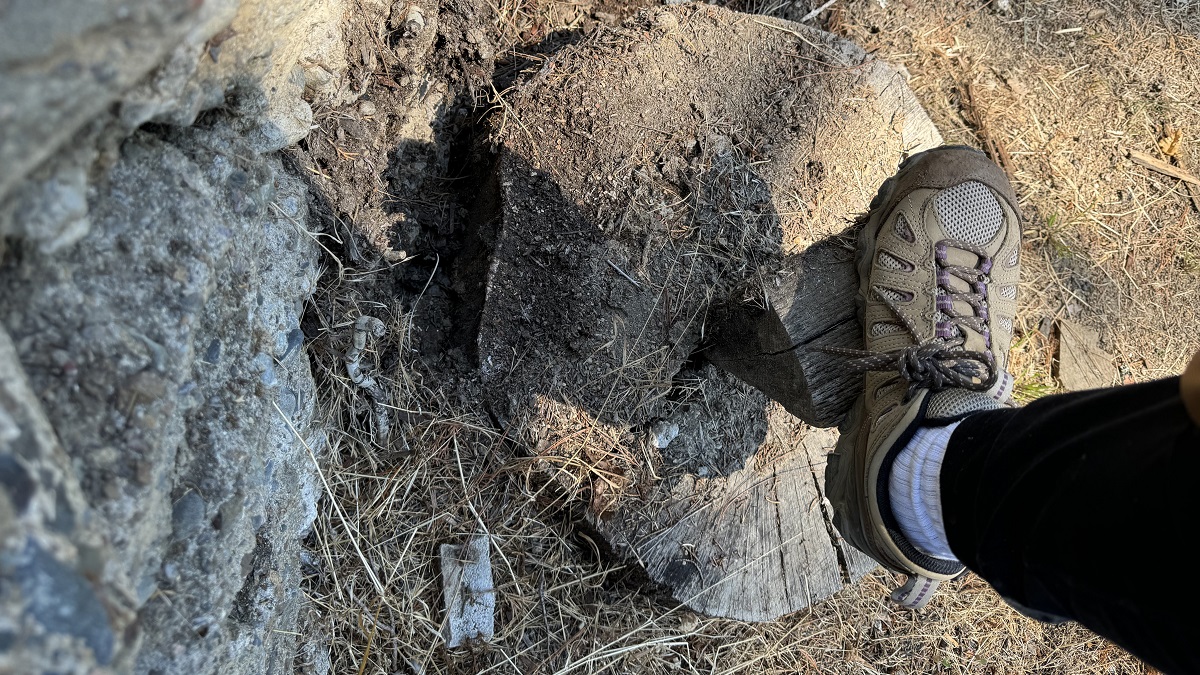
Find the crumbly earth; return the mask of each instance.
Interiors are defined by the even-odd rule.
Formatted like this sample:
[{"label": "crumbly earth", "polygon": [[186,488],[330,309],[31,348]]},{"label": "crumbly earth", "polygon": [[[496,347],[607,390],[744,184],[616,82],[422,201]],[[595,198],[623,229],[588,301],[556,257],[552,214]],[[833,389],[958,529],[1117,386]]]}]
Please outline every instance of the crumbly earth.
[{"label": "crumbly earth", "polygon": [[[406,44],[377,26],[397,9],[354,15],[363,86],[375,107],[318,111],[319,125],[295,159],[312,177],[316,209],[326,215],[327,283],[306,324],[306,334],[324,336],[313,348],[314,370],[326,378],[325,404],[333,424],[331,494],[314,533],[307,591],[323,612],[314,620],[330,637],[333,672],[693,672],[949,673],[954,672],[1154,672],[1079,626],[1044,627],[1013,612],[975,576],[956,581],[919,617],[896,609],[883,599],[893,578],[880,572],[805,612],[762,625],[702,619],[661,598],[634,569],[612,560],[579,524],[590,495],[541,480],[546,468],[524,455],[483,403],[486,393],[474,371],[471,316],[480,308],[479,232],[493,156],[474,123],[484,111],[496,122],[512,111],[507,89],[522,78],[554,75],[553,53],[629,16],[646,3],[529,1],[465,8],[450,3],[446,32],[415,60],[385,55]],[[1115,356],[1112,379],[1140,380],[1172,374],[1200,344],[1195,295],[1200,267],[1200,217],[1180,183],[1130,163],[1121,150],[1136,148],[1200,172],[1194,137],[1200,136],[1200,8],[1185,2],[1015,0],[1006,14],[981,1],[843,0],[811,21],[911,72],[910,84],[947,140],[987,148],[1010,169],[1027,219],[1019,332],[1014,354],[1020,393],[1027,400],[1056,390],[1054,318],[1074,318],[1101,330],[1103,346]],[[498,601],[496,640],[473,649],[446,651],[434,635],[443,617],[436,547],[482,531],[491,535]],[[339,373],[351,321],[363,310],[385,315],[392,332],[375,348],[378,367],[391,390],[404,446],[378,447],[370,443],[365,411]],[[854,216],[852,205],[810,205],[804,195],[775,195],[780,247],[788,247],[788,217],[795,212],[831,225]],[[448,83],[429,113],[439,132],[414,145],[399,142],[411,134],[388,108],[438,91],[438,82]],[[746,3],[735,8],[798,19],[812,9],[809,3]],[[1181,129],[1184,142],[1175,159],[1157,150],[1166,125]],[[753,54],[741,74],[733,69],[743,55],[716,53],[734,77],[753,77]],[[793,232],[798,247],[838,229]],[[702,378],[685,366],[673,383],[677,391]],[[634,162],[663,172],[653,152]]]},{"label": "crumbly earth", "polygon": [[[492,119],[503,211],[488,218],[492,254],[487,270],[477,343],[488,408],[511,437],[580,466],[573,482],[594,485],[587,467],[602,462],[607,506],[623,486],[647,490],[664,464],[724,474],[739,467],[763,443],[765,398],[696,367],[679,382],[681,368],[691,359],[704,362],[705,335],[714,333],[712,308],[747,283],[758,294],[792,254],[816,239],[840,235],[903,155],[906,126],[881,107],[855,49],[829,35],[701,5],[643,12],[618,29],[599,29],[553,54],[506,97]],[[599,451],[557,420],[578,413],[631,439]],[[677,423],[685,437],[680,449],[645,447],[647,431],[660,419]],[[722,58],[729,50],[752,55],[752,73],[741,59]],[[734,400],[756,409],[726,417]],[[705,452],[685,438],[709,438]]]}]

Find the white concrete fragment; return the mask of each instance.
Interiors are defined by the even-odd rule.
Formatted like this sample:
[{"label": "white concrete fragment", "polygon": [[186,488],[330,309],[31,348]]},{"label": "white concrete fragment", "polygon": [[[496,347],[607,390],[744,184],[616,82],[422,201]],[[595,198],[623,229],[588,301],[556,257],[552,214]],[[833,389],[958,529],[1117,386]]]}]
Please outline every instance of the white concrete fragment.
[{"label": "white concrete fragment", "polygon": [[443,544],[440,548],[444,600],[447,613],[442,632],[448,647],[453,648],[462,646],[470,641],[489,641],[494,635],[495,596],[489,554],[490,550],[488,538],[484,535],[473,536],[465,545]]}]

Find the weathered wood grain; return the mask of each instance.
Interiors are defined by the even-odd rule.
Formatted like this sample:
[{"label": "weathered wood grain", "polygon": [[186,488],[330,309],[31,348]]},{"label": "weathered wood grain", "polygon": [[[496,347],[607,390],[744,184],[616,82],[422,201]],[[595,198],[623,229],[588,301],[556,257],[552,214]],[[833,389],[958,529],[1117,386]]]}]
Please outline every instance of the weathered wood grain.
[{"label": "weathered wood grain", "polygon": [[776,459],[767,459],[764,452],[750,458],[744,468],[728,476],[708,479],[690,476],[671,487],[659,486],[644,508],[623,510],[610,520],[596,519],[596,527],[622,554],[641,563],[654,580],[668,587],[676,598],[698,612],[754,621],[770,620],[808,606],[842,588],[849,578],[839,562],[839,550],[831,536],[828,508],[818,484],[817,473],[823,474],[824,458],[836,442],[836,431],[808,429],[777,406],[769,415],[768,445],[785,453]]},{"label": "weathered wood grain", "polygon": [[767,279],[758,297],[740,297],[719,311],[712,345],[706,354],[711,362],[768,395],[794,415],[816,427],[836,427],[862,388],[861,377],[846,370],[843,359],[820,351],[821,346],[861,348],[864,342],[855,304],[858,282],[852,255],[839,240],[826,240],[787,260],[784,271]]},{"label": "weathered wood grain", "polygon": [[1108,387],[1114,384],[1117,373],[1113,363],[1113,358],[1099,347],[1099,336],[1098,332],[1074,321],[1062,319],[1057,322],[1060,335],[1057,374],[1065,391],[1081,391]]}]

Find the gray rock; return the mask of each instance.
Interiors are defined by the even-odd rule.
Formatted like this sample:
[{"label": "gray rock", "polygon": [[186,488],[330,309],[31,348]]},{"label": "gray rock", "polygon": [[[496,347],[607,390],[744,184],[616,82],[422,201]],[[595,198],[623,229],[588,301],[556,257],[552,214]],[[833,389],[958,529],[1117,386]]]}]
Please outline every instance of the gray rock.
[{"label": "gray rock", "polygon": [[186,537],[198,531],[204,524],[207,510],[207,506],[203,498],[194,491],[188,491],[174,504],[172,512],[172,527],[174,535],[178,537]]},{"label": "gray rock", "polygon": [[[257,673],[285,668],[295,653],[294,627],[300,603],[299,539],[312,526],[318,492],[308,447],[319,453],[322,438],[309,429],[315,395],[297,330],[300,307],[316,286],[315,246],[305,234],[305,186],[274,158],[260,156],[224,132],[188,131],[159,136],[138,132],[126,142],[103,190],[91,199],[92,231],[74,246],[51,257],[28,248],[0,270],[0,316],[16,344],[16,355],[54,426],[87,504],[81,504],[111,547],[96,576],[135,604],[138,627],[138,644],[113,644],[108,654],[128,654],[136,672]],[[0,482],[18,504],[33,499],[19,463],[0,461]],[[82,643],[100,664],[102,636],[68,634],[63,639]],[[0,607],[22,620],[37,620],[34,605],[8,605],[0,598]],[[82,613],[84,596],[63,572],[52,587],[73,593]],[[274,404],[287,392],[293,399],[285,418]],[[157,589],[169,583],[172,602]],[[71,668],[93,662],[80,655]]]},{"label": "gray rock", "polygon": [[[188,40],[177,46],[154,73],[122,97],[119,117],[128,129],[149,121],[184,126],[190,125],[201,111],[225,104],[235,114],[227,121],[257,152],[269,152],[295,143],[307,135],[312,123],[312,110],[304,95],[332,104],[343,104],[354,98],[342,81],[346,66],[345,48],[340,29],[345,0],[239,0],[224,22],[198,40]],[[238,96],[227,100],[228,92],[236,92]]]},{"label": "gray rock", "polygon": [[69,457],[63,452],[17,360],[16,350],[5,331],[0,327],[0,672],[89,672],[94,665],[121,666],[130,662],[127,646],[117,638],[134,617],[126,599],[97,577],[111,558],[72,473]]},{"label": "gray rock", "polygon": [[660,449],[664,449],[668,447],[672,441],[680,435],[680,428],[678,424],[667,420],[659,420],[651,425],[650,432],[650,444],[655,448]]},{"label": "gray rock", "polygon": [[[81,209],[85,175],[93,171],[96,153],[147,121],[189,126],[200,112],[223,104],[234,113],[224,121],[261,153],[289,146],[307,135],[312,123],[312,109],[304,98],[306,70],[326,74],[319,87],[309,87],[309,95],[331,103],[347,103],[354,97],[342,79],[346,68],[345,47],[340,31],[344,0],[166,0],[98,0],[78,7],[75,3],[17,1],[0,3],[0,236],[24,236],[40,241],[47,252],[69,244],[85,234],[89,219]],[[62,165],[24,186],[25,178],[48,161]],[[52,158],[65,152],[72,157],[67,162]]]},{"label": "gray rock", "polygon": [[77,639],[89,648],[97,664],[106,665],[111,663],[114,653],[114,635],[104,608],[90,584],[76,569],[60,561],[30,539],[20,555],[4,559],[0,564],[6,574],[16,581],[27,603],[27,617],[40,624],[46,631]]},{"label": "gray rock", "polygon": [[[317,281],[316,247],[306,233],[307,187],[268,153],[303,139],[313,124],[311,102],[337,106],[353,102],[341,29],[346,0],[96,0],[87,4],[0,0],[0,672],[138,672],[251,673],[291,671],[296,658],[298,617],[303,607],[299,540],[311,530],[320,493],[313,458],[321,453],[324,438],[311,427],[315,398],[299,316]],[[323,673],[330,659],[319,638],[306,640],[304,660]],[[201,112],[220,106],[200,131],[188,128]],[[437,31],[432,15],[419,40],[431,43]],[[158,132],[134,131],[151,121]]]},{"label": "gray rock", "polygon": [[84,4],[55,2],[6,2],[0,6],[0,130],[0,197],[19,179],[52,154],[68,138],[107,107],[120,93],[139,80],[193,27],[215,17],[234,5],[232,0],[193,4],[185,0],[101,0]]},{"label": "gray rock", "polygon": [[73,243],[86,234],[89,227],[87,203],[87,176],[84,167],[68,163],[63,163],[47,170],[45,179],[34,178],[19,185],[0,213],[0,231],[38,241],[42,250],[48,253]]}]

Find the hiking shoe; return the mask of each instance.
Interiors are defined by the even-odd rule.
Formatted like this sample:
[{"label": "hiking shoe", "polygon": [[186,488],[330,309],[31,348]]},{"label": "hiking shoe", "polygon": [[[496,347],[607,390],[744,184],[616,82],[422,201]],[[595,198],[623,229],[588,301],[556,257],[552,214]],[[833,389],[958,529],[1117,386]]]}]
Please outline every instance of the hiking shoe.
[{"label": "hiking shoe", "polygon": [[965,569],[958,561],[935,558],[919,551],[903,536],[891,511],[887,488],[893,459],[921,426],[946,425],[973,412],[1011,405],[1012,378],[1006,371],[1016,305],[1021,235],[1017,201],[1005,173],[981,153],[969,148],[949,145],[918,154],[905,161],[874,198],[859,238],[857,264],[860,281],[858,309],[864,332],[865,350],[830,349],[851,358],[850,365],[865,372],[865,388],[841,427],[841,437],[829,461],[826,479],[827,494],[834,508],[834,525],[851,544],[893,571],[909,575],[908,583],[891,595],[896,602],[915,609],[924,606],[940,582],[955,577]]}]

